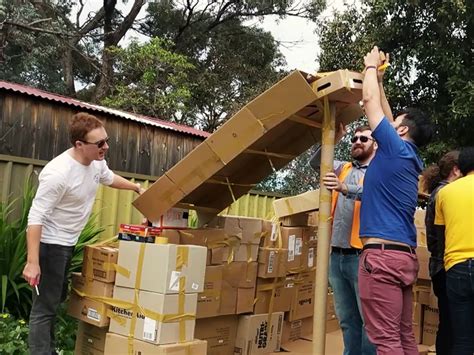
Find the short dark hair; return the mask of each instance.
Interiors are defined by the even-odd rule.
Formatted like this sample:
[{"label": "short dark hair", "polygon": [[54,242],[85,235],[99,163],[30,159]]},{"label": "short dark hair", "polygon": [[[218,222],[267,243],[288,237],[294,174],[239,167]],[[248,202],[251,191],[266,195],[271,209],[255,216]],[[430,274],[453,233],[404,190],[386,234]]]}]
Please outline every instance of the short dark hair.
[{"label": "short dark hair", "polygon": [[415,145],[420,148],[430,143],[434,132],[433,126],[427,114],[417,108],[413,108],[409,107],[404,109],[399,113],[397,117],[401,115],[405,115],[402,122],[402,125],[407,126],[409,130],[408,134]]},{"label": "short dark hair", "polygon": [[474,171],[474,147],[472,146],[468,147],[462,148],[460,152],[458,165],[461,172],[464,176],[468,174],[469,173]]},{"label": "short dark hair", "polygon": [[371,126],[365,125],[361,125],[363,126],[359,126],[355,129],[355,133],[358,132],[362,132],[368,130],[372,131],[370,130],[373,130],[369,127]]},{"label": "short dark hair", "polygon": [[91,131],[97,128],[103,127],[103,123],[93,115],[84,112],[80,112],[73,116],[69,126],[69,136],[71,144],[75,146],[76,141],[84,140],[86,135]]}]

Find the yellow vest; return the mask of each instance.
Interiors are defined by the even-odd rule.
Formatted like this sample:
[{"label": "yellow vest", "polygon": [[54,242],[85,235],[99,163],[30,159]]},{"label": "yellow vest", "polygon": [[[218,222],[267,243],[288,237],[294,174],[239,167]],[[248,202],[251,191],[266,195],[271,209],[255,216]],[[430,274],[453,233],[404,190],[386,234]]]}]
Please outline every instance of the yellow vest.
[{"label": "yellow vest", "polygon": [[[361,200],[355,200],[352,227],[350,239],[350,244],[353,248],[362,249],[363,246],[359,235],[360,223],[360,212]],[[342,168],[338,178],[341,182],[346,178],[352,168],[352,163],[348,162]],[[332,205],[331,214],[334,219],[335,211],[339,194],[337,191],[333,190],[332,197]],[[359,185],[363,185],[364,176],[362,176],[359,181]]]}]

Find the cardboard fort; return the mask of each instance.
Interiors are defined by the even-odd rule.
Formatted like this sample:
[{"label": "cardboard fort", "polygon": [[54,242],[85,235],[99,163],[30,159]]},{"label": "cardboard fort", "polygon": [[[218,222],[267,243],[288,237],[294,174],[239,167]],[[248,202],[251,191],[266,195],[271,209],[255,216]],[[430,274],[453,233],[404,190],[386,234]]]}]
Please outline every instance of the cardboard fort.
[{"label": "cardboard fort", "polygon": [[347,124],[363,116],[359,103],[362,98],[362,74],[345,70],[339,70],[315,77],[299,71],[295,71],[247,104],[222,126],[162,176],[145,192],[133,202],[134,206],[151,221],[158,221],[163,214],[173,206],[191,208],[211,216],[218,213],[274,171],[280,169],[316,143],[321,141],[321,128],[323,119],[325,98],[335,106],[336,118],[336,127],[339,122]]}]

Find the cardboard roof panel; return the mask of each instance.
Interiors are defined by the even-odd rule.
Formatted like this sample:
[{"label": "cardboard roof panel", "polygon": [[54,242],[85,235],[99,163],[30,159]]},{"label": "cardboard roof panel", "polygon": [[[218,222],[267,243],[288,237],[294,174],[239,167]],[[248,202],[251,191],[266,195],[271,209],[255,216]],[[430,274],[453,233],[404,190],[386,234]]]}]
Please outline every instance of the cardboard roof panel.
[{"label": "cardboard roof panel", "polygon": [[154,220],[179,201],[218,213],[269,175],[285,166],[293,159],[321,140],[321,128],[323,117],[323,98],[326,94],[336,106],[336,125],[340,122],[347,124],[363,116],[358,102],[362,99],[362,74],[341,70],[323,76],[311,83],[306,80],[306,73],[295,71],[246,105],[199,146],[173,167],[133,203],[148,219]]}]

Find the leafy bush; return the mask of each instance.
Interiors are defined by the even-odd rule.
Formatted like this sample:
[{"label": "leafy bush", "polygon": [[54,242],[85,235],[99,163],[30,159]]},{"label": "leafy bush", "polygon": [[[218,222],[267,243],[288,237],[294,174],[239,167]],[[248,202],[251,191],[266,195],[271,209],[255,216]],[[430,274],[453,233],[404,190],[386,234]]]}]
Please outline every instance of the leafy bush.
[{"label": "leafy bush", "polygon": [[28,335],[28,327],[25,321],[21,319],[18,320],[8,314],[0,313],[0,354],[24,354],[28,353],[27,339]]}]

